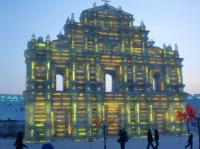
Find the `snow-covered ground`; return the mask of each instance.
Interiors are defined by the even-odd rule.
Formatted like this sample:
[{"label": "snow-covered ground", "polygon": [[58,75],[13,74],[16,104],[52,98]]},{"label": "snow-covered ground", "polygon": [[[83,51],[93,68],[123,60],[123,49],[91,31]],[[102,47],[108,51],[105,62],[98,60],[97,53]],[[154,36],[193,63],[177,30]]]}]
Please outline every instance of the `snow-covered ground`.
[{"label": "snow-covered ground", "polygon": [[[68,141],[60,139],[53,142],[51,143],[53,144],[55,149],[103,149],[103,140],[99,140],[91,142],[83,141],[73,142],[75,141]],[[187,136],[180,136],[182,137],[174,136],[167,135],[165,136],[160,136],[160,144],[159,149],[183,149],[187,142]],[[147,142],[145,138],[141,139],[130,139],[128,143],[126,145],[126,149],[146,149]],[[13,139],[0,139],[0,149],[14,149],[14,148],[13,144],[15,140]],[[107,142],[107,149],[120,149],[120,147],[116,140],[117,140],[117,138],[115,139],[108,139]],[[27,144],[29,149],[41,149],[41,147],[43,143],[35,143],[29,144],[31,143],[25,143]],[[198,135],[196,134],[194,134],[194,138],[193,143],[194,141],[194,145],[193,149],[198,149]]]}]

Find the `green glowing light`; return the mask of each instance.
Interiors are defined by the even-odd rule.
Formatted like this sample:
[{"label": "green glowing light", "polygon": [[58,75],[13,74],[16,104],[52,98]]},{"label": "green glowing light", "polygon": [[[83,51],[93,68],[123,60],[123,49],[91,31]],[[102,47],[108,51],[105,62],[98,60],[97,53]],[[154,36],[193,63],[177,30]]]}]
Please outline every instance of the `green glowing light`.
[{"label": "green glowing light", "polygon": [[90,71],[89,64],[86,64],[87,79],[89,82],[90,79]]},{"label": "green glowing light", "polygon": [[72,48],[76,47],[74,45],[75,41],[74,43],[74,38],[72,38],[72,42],[71,45],[72,43]]},{"label": "green glowing light", "polygon": [[168,85],[170,83],[170,79],[168,74],[166,74],[166,81]]},{"label": "green glowing light", "polygon": [[85,44],[85,49],[88,49],[88,44],[87,43],[88,41],[86,36],[85,38],[84,42],[85,40],[84,46]]},{"label": "green glowing light", "polygon": [[50,67],[50,62],[47,62],[47,68],[49,71]]},{"label": "green glowing light", "polygon": [[177,75],[178,79],[178,83],[181,83],[182,81],[181,77],[182,79],[181,74],[181,73],[179,68],[176,68]]},{"label": "green glowing light", "polygon": [[145,73],[146,77],[146,81],[148,82],[148,67],[146,65]]},{"label": "green glowing light", "polygon": [[153,122],[153,106],[151,105],[149,105],[150,109],[150,122]]},{"label": "green glowing light", "polygon": [[124,82],[127,82],[127,66],[125,66],[124,69]]},{"label": "green glowing light", "polygon": [[77,113],[77,104],[75,103],[73,103],[73,122],[76,123],[77,119],[76,115],[77,115],[76,111]]},{"label": "green glowing light", "polygon": [[[99,49],[98,49],[98,44],[97,43],[95,44],[95,48],[97,52]],[[94,39],[97,40],[97,39]],[[97,42],[97,41],[96,42]]]},{"label": "green glowing light", "polygon": [[130,20],[129,24],[129,27],[132,27],[132,22]]},{"label": "green glowing light", "polygon": [[[163,54],[165,58],[166,56],[166,47],[163,48]],[[166,63],[166,61],[163,62]]]},{"label": "green glowing light", "polygon": [[137,122],[140,123],[140,107],[139,103],[136,104],[137,116]]},{"label": "green glowing light", "polygon": [[136,82],[136,66],[134,64],[133,69],[133,82]]},{"label": "green glowing light", "polygon": [[131,122],[130,109],[130,105],[128,104],[127,103],[126,108],[127,114],[128,124],[132,123]]},{"label": "green glowing light", "polygon": [[50,114],[51,111],[50,104],[49,102],[47,105],[46,103],[46,113]]},{"label": "green glowing light", "polygon": [[30,136],[33,137],[34,131],[35,130],[31,129]]},{"label": "green glowing light", "polygon": [[84,22],[87,23],[87,19],[88,18],[84,17]]},{"label": "green glowing light", "polygon": [[122,40],[121,45],[121,46],[122,49],[120,50],[124,51],[125,49],[124,40]]},{"label": "green glowing light", "polygon": [[133,41],[131,39],[131,50],[130,50],[132,54],[133,52]]},{"label": "green glowing light", "polygon": [[98,64],[96,67],[96,78],[99,83],[100,80],[100,66]]}]

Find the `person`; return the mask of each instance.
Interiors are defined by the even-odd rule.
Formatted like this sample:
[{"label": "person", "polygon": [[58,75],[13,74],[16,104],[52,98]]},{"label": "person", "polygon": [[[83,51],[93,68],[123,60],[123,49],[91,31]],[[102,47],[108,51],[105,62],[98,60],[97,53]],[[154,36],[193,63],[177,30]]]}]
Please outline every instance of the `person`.
[{"label": "person", "polygon": [[23,147],[28,148],[24,143],[23,145],[23,138],[24,136],[22,132],[18,132],[17,135],[16,140],[14,144],[15,147],[16,145],[16,149],[22,149],[25,148]]},{"label": "person", "polygon": [[188,144],[184,147],[186,148],[190,146],[191,149],[193,149],[193,134],[191,132],[188,138]]},{"label": "person", "polygon": [[153,141],[152,132],[151,134],[151,129],[149,129],[147,135],[147,140],[148,142],[147,149],[149,149],[150,146],[154,149]]},{"label": "person", "polygon": [[50,143],[46,143],[42,145],[42,149],[54,149],[53,145]]},{"label": "person", "polygon": [[128,142],[128,138],[127,131],[126,132],[125,128],[121,129],[120,129],[119,133],[119,137],[117,141],[119,144],[120,142],[120,145],[121,149],[125,149],[125,143]]},{"label": "person", "polygon": [[159,141],[158,143],[159,138],[159,134],[158,129],[155,129],[154,134],[154,139],[156,144],[155,149],[157,149],[159,145]]}]

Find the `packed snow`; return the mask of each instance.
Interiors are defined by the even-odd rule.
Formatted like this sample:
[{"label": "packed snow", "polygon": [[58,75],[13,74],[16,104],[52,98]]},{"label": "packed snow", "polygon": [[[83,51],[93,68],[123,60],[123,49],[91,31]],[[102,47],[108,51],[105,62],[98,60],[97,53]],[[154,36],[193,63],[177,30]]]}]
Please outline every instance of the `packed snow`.
[{"label": "packed snow", "polygon": [[[78,142],[68,140],[60,139],[50,143],[52,143],[54,147],[54,149],[102,149],[104,148],[103,144],[103,140],[97,140],[92,142],[84,141],[76,141]],[[187,144],[187,136],[181,136],[164,135],[160,136],[160,144],[158,148],[161,149],[184,149],[186,144]],[[138,139],[129,139],[128,143],[126,145],[126,149],[146,149],[147,143],[146,138],[142,138]],[[2,139],[1,137],[0,142],[0,149],[14,149],[14,147],[13,145],[15,140],[13,139]],[[108,139],[107,142],[107,149],[120,149],[120,146],[118,142],[117,144],[117,138],[113,138],[115,139]],[[27,143],[25,142],[26,145],[28,145],[28,149],[41,149],[43,143]],[[193,149],[198,149],[198,134],[194,134],[194,138],[193,141],[194,145]]]}]

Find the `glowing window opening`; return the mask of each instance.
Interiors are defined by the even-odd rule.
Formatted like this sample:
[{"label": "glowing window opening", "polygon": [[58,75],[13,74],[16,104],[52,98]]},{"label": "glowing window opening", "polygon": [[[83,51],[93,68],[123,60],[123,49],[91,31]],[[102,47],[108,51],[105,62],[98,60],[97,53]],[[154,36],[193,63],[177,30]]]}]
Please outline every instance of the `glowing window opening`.
[{"label": "glowing window opening", "polygon": [[112,92],[112,88],[113,80],[112,76],[110,74],[106,74],[105,77],[105,86],[106,92]]},{"label": "glowing window opening", "polygon": [[59,74],[57,74],[56,77],[56,91],[63,91],[64,89],[64,83],[63,76]]}]

